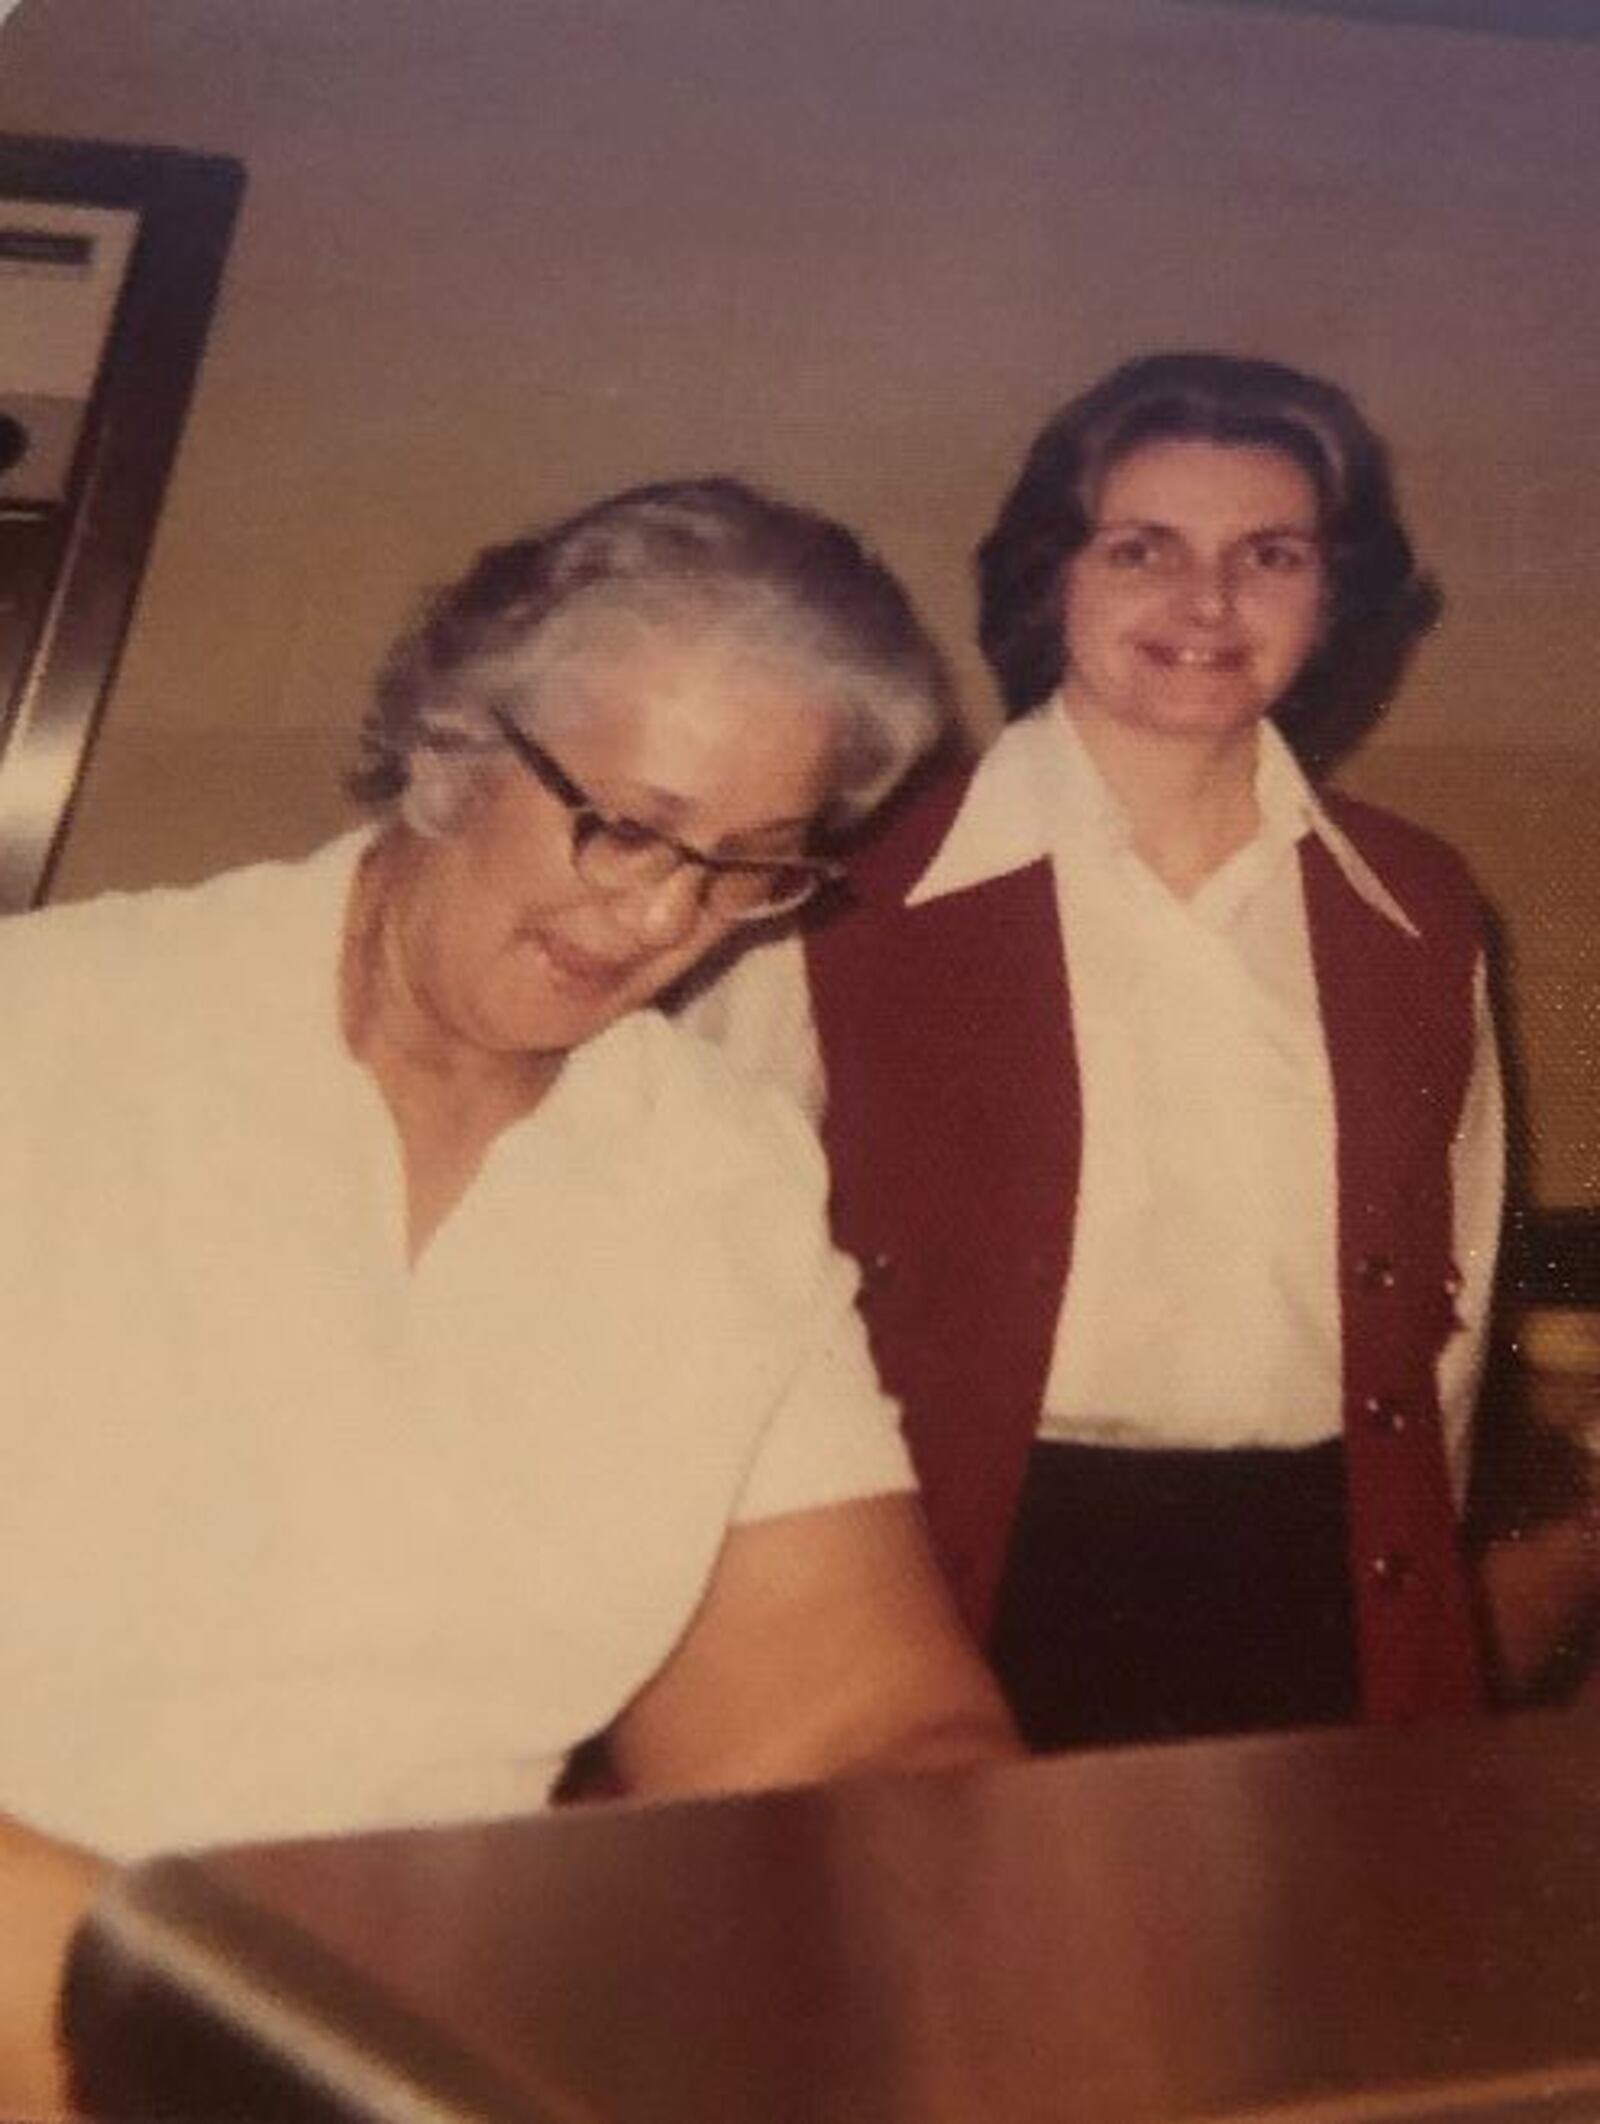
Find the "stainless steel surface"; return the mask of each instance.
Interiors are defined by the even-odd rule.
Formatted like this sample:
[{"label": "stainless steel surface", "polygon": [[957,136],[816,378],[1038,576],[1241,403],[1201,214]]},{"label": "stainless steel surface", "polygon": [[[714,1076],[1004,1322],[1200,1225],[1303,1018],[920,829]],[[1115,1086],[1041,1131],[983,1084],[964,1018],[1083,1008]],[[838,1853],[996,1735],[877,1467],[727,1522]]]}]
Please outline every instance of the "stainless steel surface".
[{"label": "stainless steel surface", "polygon": [[1600,1721],[1571,1714],[1425,1732],[1356,1732],[1117,1752],[982,1774],[860,1782],[823,1793],[649,1810],[584,1809],[530,1823],[241,1851],[205,1860],[204,1880],[305,1941],[427,2032],[543,2114],[655,2124],[949,2124],[1151,2120],[1600,2119]]}]

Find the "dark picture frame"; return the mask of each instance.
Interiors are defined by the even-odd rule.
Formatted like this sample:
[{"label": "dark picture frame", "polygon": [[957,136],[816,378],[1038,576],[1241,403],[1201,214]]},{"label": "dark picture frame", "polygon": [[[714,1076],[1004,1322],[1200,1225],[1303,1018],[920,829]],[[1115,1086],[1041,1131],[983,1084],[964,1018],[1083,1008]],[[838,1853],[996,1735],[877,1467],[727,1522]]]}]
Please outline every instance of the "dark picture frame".
[{"label": "dark picture frame", "polygon": [[137,231],[59,506],[0,503],[0,629],[10,625],[12,684],[0,704],[0,912],[25,909],[45,897],[128,629],[203,351],[246,177],[235,159],[165,148],[0,135],[0,198],[9,208],[30,203],[117,209],[137,216]]}]

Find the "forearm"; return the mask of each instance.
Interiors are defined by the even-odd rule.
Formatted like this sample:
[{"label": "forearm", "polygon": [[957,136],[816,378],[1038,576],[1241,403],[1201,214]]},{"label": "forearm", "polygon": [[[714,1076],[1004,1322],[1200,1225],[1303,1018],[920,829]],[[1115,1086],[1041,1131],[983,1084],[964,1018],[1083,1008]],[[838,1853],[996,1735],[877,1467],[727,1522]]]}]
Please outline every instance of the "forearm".
[{"label": "forearm", "polygon": [[629,1792],[638,1797],[689,1797],[794,1786],[871,1773],[915,1773],[1018,1760],[1026,1753],[1000,1697],[965,1689],[954,1699],[944,1690],[917,1690],[902,1700],[885,1693],[852,1705],[836,1699],[816,1715],[773,1716],[757,1730],[741,1721],[737,1732],[711,1722],[682,1747],[638,1750],[630,1746],[631,1728],[620,1737],[618,1760]]},{"label": "forearm", "polygon": [[875,1714],[856,1729],[833,1734],[827,1748],[818,1751],[817,1777],[831,1777],[869,1771],[910,1772],[929,1771],[1020,1760],[1028,1753],[998,1695],[992,1703],[972,1704],[936,1713],[910,1713],[894,1721]]},{"label": "forearm", "polygon": [[67,1953],[75,1929],[109,1869],[90,1854],[34,1833],[0,1814],[0,2114],[9,2119],[56,2117],[68,2112],[66,2077],[57,2037],[58,2002]]},{"label": "forearm", "polygon": [[910,1771],[1010,1759],[1023,1753],[998,1688],[959,1626],[909,1498],[892,1494],[736,1528],[694,1626],[666,1665],[619,1717],[612,1734],[614,1758],[627,1790],[644,1797],[799,1784],[874,1769]]}]

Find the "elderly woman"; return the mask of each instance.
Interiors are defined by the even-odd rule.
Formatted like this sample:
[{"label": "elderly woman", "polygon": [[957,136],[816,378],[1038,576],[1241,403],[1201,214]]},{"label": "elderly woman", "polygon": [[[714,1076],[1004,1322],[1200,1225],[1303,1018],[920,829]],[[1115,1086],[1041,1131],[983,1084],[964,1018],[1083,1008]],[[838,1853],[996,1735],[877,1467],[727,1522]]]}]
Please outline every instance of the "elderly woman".
[{"label": "elderly woman", "polygon": [[104,1860],[177,1846],[486,1817],[539,1805],[573,1743],[607,1725],[625,1786],[659,1795],[809,1778],[864,1764],[929,1765],[1015,1747],[998,1695],[962,1636],[925,1548],[894,1412],[879,1390],[854,1308],[854,1276],[827,1239],[822,1158],[800,1118],[645,1006],[736,928],[798,905],[835,874],[824,847],[874,806],[949,717],[943,668],[896,582],[839,526],[725,480],[645,487],[480,558],[392,654],[367,723],[358,786],[377,822],[303,861],[17,919],[0,936],[7,1033],[0,1124],[7,1529],[0,1551],[0,2109],[48,2106],[50,2005],[62,1946]]},{"label": "elderly woman", "polygon": [[1312,786],[1292,747],[1320,757],[1394,677],[1433,600],[1398,518],[1383,446],[1342,390],[1270,362],[1187,352],[1133,360],[1065,407],[1041,432],[981,551],[982,636],[1011,721],[980,763],[934,781],[860,860],[855,908],[798,946],[761,956],[705,1009],[735,1044],[821,1053],[838,1232],[866,1264],[866,1311],[885,1383],[902,1398],[937,1546],[970,1623],[988,1640],[1026,1735],[1040,1746],[1467,1711],[1480,1700],[1474,1628],[1457,1527],[1500,1211],[1500,1107],[1476,894],[1455,854],[1403,821]]}]

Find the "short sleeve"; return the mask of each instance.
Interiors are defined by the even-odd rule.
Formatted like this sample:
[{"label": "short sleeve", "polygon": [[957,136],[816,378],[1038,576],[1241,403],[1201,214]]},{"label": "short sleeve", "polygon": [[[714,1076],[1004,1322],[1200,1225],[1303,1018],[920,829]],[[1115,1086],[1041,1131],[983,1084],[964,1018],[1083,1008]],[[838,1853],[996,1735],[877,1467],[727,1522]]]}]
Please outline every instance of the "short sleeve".
[{"label": "short sleeve", "polygon": [[897,1407],[880,1386],[861,1319],[854,1305],[856,1275],[844,1256],[834,1256],[821,1282],[814,1329],[798,1368],[766,1428],[732,1516],[737,1523],[914,1489],[915,1479],[901,1432]]}]

